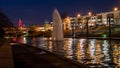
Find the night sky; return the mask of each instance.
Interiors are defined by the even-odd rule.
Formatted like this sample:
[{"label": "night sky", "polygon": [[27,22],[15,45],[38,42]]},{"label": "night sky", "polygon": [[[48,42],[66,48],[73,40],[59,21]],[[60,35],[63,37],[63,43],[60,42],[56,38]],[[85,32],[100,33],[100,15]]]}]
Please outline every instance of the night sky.
[{"label": "night sky", "polygon": [[57,8],[60,13],[63,14],[61,13],[66,13],[70,16],[75,16],[79,13],[83,15],[86,15],[89,11],[93,13],[98,13],[112,11],[115,6],[120,7],[120,0],[0,0],[0,11],[4,12],[11,20],[15,26],[17,26],[18,20],[21,19],[22,19],[24,25],[28,26],[28,25],[32,24],[37,25],[41,23],[44,23],[45,20],[51,21],[52,19],[52,14],[54,9]]}]

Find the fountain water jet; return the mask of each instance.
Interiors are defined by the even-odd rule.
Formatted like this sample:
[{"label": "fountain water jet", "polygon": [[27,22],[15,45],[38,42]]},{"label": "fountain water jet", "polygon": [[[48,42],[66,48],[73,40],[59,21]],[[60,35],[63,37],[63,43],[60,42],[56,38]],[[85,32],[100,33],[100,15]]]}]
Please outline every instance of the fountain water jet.
[{"label": "fountain water jet", "polygon": [[52,36],[52,40],[56,41],[60,41],[64,40],[63,33],[63,27],[61,18],[59,13],[57,9],[55,9],[53,13],[53,27]]}]

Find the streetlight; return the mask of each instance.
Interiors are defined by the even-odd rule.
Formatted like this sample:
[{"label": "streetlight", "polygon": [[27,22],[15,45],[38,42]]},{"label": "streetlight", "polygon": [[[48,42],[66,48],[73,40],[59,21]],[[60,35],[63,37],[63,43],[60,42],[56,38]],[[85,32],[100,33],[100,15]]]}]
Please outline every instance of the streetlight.
[{"label": "streetlight", "polygon": [[[81,18],[81,14],[77,14],[77,19],[78,29],[83,29],[80,27],[82,27]],[[82,31],[83,30],[81,30],[81,31]]]},{"label": "streetlight", "polygon": [[116,7],[115,6],[114,11],[118,11],[118,8]]},{"label": "streetlight", "polygon": [[[114,22],[114,12],[109,14],[107,16],[109,28],[109,38],[111,41],[111,26],[114,26],[110,24]],[[118,9],[119,8],[114,8],[114,11],[117,11]]]},{"label": "streetlight", "polygon": [[75,23],[75,18],[71,18],[71,21],[72,33],[73,38],[75,38],[75,31],[76,23],[75,25],[76,21]]},{"label": "streetlight", "polygon": [[91,12],[88,12],[88,16],[86,17],[87,21],[86,23],[87,29],[87,39],[88,37],[88,31],[89,33],[88,28],[88,21],[90,18],[92,14]]},{"label": "streetlight", "polygon": [[93,14],[90,12],[87,14],[90,16]]},{"label": "streetlight", "polygon": [[77,14],[77,18],[80,18],[82,16],[79,14]]},{"label": "streetlight", "polygon": [[[116,14],[116,13],[118,10],[118,8],[116,6],[114,9],[115,16]],[[117,22],[116,16],[115,18],[114,16],[114,24],[118,23]]]}]

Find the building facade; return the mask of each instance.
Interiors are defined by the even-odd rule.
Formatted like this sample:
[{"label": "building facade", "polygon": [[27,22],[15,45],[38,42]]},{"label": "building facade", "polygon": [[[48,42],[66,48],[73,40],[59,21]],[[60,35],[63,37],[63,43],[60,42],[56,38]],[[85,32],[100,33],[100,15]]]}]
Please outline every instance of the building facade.
[{"label": "building facade", "polygon": [[120,25],[120,10],[116,11],[114,11],[101,13],[88,15],[82,16],[78,17],[80,18],[76,17],[70,17],[66,19],[69,21],[63,20],[64,28],[65,29],[72,29],[74,26],[77,30],[77,28],[82,29],[84,29],[85,28],[87,23],[88,23],[88,27],[93,27],[93,28],[100,25],[106,25],[107,26],[108,25],[109,27],[109,23],[112,25]]}]

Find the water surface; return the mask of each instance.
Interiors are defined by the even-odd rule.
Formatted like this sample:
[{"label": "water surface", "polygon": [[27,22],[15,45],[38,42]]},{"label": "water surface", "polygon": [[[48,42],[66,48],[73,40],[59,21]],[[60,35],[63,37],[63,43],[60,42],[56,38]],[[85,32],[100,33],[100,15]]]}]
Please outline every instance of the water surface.
[{"label": "water surface", "polygon": [[62,56],[63,56],[72,60],[74,60],[84,64],[86,64],[91,68],[97,67],[98,68],[119,68],[120,66],[120,41],[118,40],[106,40],[90,39],[77,39],[69,38],[65,38],[64,41],[59,41],[55,42],[51,41],[51,38],[37,37],[24,37],[22,38],[18,38],[17,41],[20,41],[18,42],[29,44],[36,47],[44,49],[59,55]]}]

